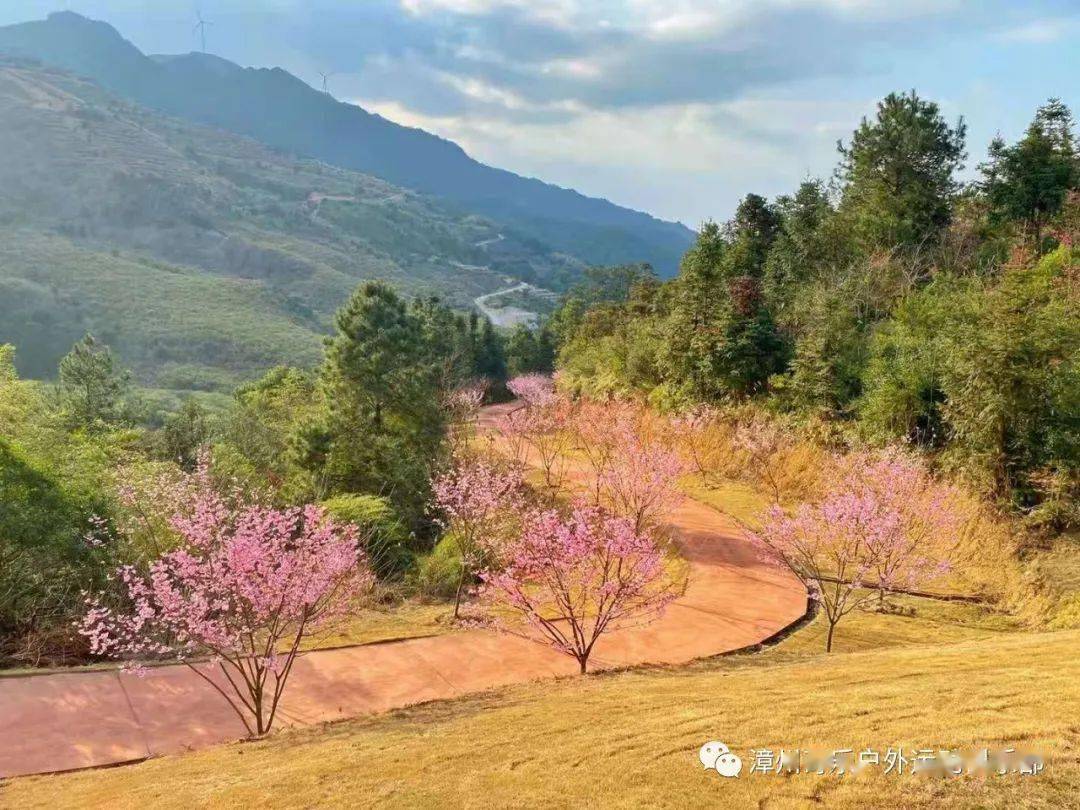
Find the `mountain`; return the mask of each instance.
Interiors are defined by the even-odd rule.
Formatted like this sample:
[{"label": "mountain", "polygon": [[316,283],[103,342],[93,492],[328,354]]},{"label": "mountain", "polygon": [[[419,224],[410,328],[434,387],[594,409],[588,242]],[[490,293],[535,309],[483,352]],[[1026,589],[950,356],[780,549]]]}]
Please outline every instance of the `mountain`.
[{"label": "mountain", "polygon": [[[167,116],[110,93],[95,82],[41,62],[0,55],[0,343],[15,343],[21,372],[34,377],[53,376],[58,359],[88,329],[109,343],[143,383],[166,388],[224,390],[276,363],[316,363],[333,314],[362,279],[385,278],[408,295],[435,294],[465,309],[479,296],[526,281],[557,290],[577,279],[584,265],[460,207],[367,175],[315,160],[295,158],[246,137]],[[87,58],[112,58],[105,52],[88,52]]]},{"label": "mountain", "polygon": [[403,127],[351,104],[341,103],[281,69],[244,68],[207,54],[147,57],[109,25],[68,12],[58,12],[47,19],[0,28],[0,52],[37,59],[92,78],[114,92],[169,114],[243,134],[275,147],[383,178],[391,183],[444,198],[500,223],[505,228],[595,265],[648,260],[663,274],[674,273],[680,258],[693,239],[693,233],[681,224],[662,221],[640,212],[479,163],[453,143],[418,129]]}]

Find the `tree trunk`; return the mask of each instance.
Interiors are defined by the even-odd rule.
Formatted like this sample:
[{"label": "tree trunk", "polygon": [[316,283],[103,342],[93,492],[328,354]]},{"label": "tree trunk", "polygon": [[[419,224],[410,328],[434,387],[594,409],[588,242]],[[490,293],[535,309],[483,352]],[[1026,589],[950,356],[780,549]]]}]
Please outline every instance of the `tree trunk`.
[{"label": "tree trunk", "polygon": [[459,618],[459,611],[462,591],[466,572],[463,564],[460,572],[459,579],[456,591],[455,598],[453,617],[455,619]]},{"label": "tree trunk", "polygon": [[580,668],[580,674],[585,675],[587,672],[587,657],[578,657],[578,660]]},{"label": "tree trunk", "polygon": [[835,627],[835,622],[830,622],[827,636],[826,653],[831,652]]}]

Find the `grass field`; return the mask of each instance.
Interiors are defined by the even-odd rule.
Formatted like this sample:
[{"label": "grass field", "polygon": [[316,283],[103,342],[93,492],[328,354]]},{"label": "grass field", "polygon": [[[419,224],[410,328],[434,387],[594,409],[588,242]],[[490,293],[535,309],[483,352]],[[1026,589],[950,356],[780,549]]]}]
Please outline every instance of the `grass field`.
[{"label": "grass field", "polygon": [[[443,806],[457,807],[638,806],[818,807],[1057,807],[1074,806],[1080,783],[1080,683],[1073,666],[1080,649],[1080,633],[1008,634],[977,621],[926,613],[913,619],[860,613],[840,634],[842,651],[828,655],[811,651],[815,624],[764,654],[724,657],[680,669],[648,669],[511,688],[477,697],[439,703],[368,719],[281,733],[263,742],[227,746],[122,768],[17,780],[0,788],[0,803],[14,807]],[[708,739],[722,739],[747,762],[750,748],[968,748],[1020,746],[1047,754],[1046,770],[1038,776],[936,778],[918,775],[782,776],[743,772],[738,780],[724,780],[698,765],[696,749]],[[906,622],[914,633],[897,633]]]}]

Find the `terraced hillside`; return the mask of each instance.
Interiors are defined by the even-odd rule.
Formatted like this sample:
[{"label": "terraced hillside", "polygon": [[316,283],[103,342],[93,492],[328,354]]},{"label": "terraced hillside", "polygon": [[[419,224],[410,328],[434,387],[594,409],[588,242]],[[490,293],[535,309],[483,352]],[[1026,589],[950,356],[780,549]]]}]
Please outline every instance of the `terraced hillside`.
[{"label": "terraced hillside", "polygon": [[362,279],[388,279],[407,294],[435,294],[465,308],[481,295],[524,279],[557,289],[577,277],[579,262],[501,233],[490,221],[363,174],[289,156],[237,135],[174,120],[114,97],[86,79],[26,61],[0,59],[0,267],[0,341],[18,345],[21,371],[30,376],[48,377],[73,340],[90,329],[110,342],[144,382],[166,387],[222,388],[277,362],[313,362],[333,312]]}]

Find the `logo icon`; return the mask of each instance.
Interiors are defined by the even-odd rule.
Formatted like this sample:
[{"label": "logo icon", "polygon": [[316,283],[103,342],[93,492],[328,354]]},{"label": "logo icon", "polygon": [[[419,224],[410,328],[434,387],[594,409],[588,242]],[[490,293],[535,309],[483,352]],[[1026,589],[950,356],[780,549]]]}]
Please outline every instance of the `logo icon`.
[{"label": "logo icon", "polygon": [[711,741],[704,744],[699,751],[699,760],[706,769],[714,769],[724,778],[738,777],[742,767],[742,761],[738,756],[730,752],[729,748],[724,743],[717,741]]}]

